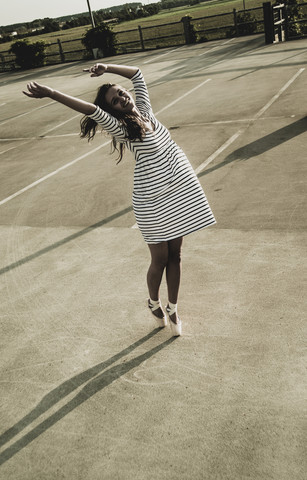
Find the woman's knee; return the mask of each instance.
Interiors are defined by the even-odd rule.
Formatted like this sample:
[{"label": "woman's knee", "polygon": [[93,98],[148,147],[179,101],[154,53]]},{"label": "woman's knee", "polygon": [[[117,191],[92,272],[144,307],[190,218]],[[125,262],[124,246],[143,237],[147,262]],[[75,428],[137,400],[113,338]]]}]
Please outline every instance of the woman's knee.
[{"label": "woman's knee", "polygon": [[154,244],[150,244],[149,247],[151,254],[152,265],[157,268],[161,269],[165,268],[168,262],[169,255],[167,242],[162,242],[164,243]]},{"label": "woman's knee", "polygon": [[183,240],[181,236],[180,238],[173,240],[169,242],[168,257],[168,262],[170,262],[180,264],[181,262],[182,242]]}]

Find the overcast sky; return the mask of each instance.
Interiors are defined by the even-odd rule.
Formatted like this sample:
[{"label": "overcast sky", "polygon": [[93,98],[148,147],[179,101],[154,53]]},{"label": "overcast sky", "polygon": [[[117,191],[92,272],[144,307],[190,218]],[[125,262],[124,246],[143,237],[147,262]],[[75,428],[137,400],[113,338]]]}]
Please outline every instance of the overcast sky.
[{"label": "overcast sky", "polygon": [[[0,26],[10,25],[15,23],[30,22],[36,19],[48,17],[53,18],[88,11],[87,0],[5,0],[0,0]],[[97,10],[107,8],[111,6],[129,3],[129,0],[90,0],[91,10]],[[133,1],[138,1],[143,4],[152,3],[157,0],[130,0]]]}]

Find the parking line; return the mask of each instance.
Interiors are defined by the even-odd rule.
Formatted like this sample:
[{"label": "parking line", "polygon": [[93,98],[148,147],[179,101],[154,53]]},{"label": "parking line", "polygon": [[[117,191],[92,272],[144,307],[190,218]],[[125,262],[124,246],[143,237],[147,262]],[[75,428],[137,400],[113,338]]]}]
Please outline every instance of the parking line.
[{"label": "parking line", "polygon": [[278,92],[278,93],[271,98],[264,107],[263,107],[256,113],[252,119],[248,121],[246,125],[240,129],[232,136],[218,149],[202,163],[199,167],[195,169],[195,173],[198,174],[210,163],[223,151],[235,141],[240,135],[246,131],[249,126],[262,116],[268,109],[297,78],[306,68],[301,68]]},{"label": "parking line", "polygon": [[178,47],[176,48],[171,50],[163,54],[157,55],[156,55],[152,58],[148,60],[143,62],[143,64],[147,64],[152,62],[156,60],[156,59],[167,55],[173,52],[179,48],[180,48],[182,47]]},{"label": "parking line", "polygon": [[33,139],[27,139],[27,141],[20,143],[17,144],[19,145],[15,145],[7,149],[0,152],[0,155],[7,152],[19,147],[28,143]]},{"label": "parking line", "polygon": [[203,56],[214,51],[222,46],[227,44],[234,40],[234,38],[231,38],[231,39],[223,43],[217,45],[210,48],[204,52],[199,54],[198,56]]},{"label": "parking line", "polygon": [[18,118],[20,118],[22,117],[30,114],[33,113],[33,112],[46,107],[52,104],[57,102],[53,101],[51,102],[50,102],[41,106],[35,108],[31,110],[21,114],[15,116],[4,121],[0,123],[0,127],[1,126],[9,122],[10,121],[14,121]]},{"label": "parking line", "polygon": [[177,103],[187,96],[194,92],[194,91],[198,89],[208,82],[212,80],[210,79],[211,78],[207,79],[203,82],[199,84],[195,87],[184,94],[172,102],[167,105],[157,112],[155,113],[156,117],[158,115],[169,108]]},{"label": "parking line", "polygon": [[108,141],[103,144],[90,151],[85,154],[66,164],[52,172],[48,174],[27,186],[23,188],[17,192],[4,199],[0,202],[0,206],[15,198],[25,192],[36,186],[46,180],[50,178],[58,173],[71,166],[90,155],[96,152],[110,143],[110,141]]},{"label": "parking line", "polygon": [[47,133],[48,133],[55,130],[61,126],[62,126],[68,123],[81,115],[79,112],[78,114],[71,117],[67,120],[62,122],[40,134],[39,137],[45,137]]}]

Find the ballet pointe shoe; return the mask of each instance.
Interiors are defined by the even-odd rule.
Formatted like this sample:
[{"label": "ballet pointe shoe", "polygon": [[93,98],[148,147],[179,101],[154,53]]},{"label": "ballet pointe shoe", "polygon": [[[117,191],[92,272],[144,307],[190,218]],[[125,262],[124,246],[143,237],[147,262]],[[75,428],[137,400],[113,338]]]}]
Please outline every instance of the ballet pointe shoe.
[{"label": "ballet pointe shoe", "polygon": [[[148,299],[148,306],[151,312],[157,323],[159,328],[163,328],[167,326],[167,321],[166,316],[163,311],[161,303],[161,300],[153,301],[150,299]],[[155,312],[160,307],[163,313],[163,317],[161,318],[156,316],[153,312]]]},{"label": "ballet pointe shoe", "polygon": [[167,306],[166,307],[166,311],[168,315],[171,328],[172,332],[172,334],[174,337],[179,336],[181,336],[182,332],[182,324],[180,319],[177,315],[177,323],[174,323],[171,319],[170,317],[175,313],[177,313],[177,305],[170,307],[169,305]]}]

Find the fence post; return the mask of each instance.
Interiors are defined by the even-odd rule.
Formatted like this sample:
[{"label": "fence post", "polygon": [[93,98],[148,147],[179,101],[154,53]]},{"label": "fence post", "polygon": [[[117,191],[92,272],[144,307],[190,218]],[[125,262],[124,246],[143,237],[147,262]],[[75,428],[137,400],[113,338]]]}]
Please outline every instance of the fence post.
[{"label": "fence post", "polygon": [[[282,23],[278,25],[278,36],[279,42],[282,42],[283,40],[283,25]],[[278,20],[281,21],[283,20],[283,12],[281,8],[278,11],[278,16],[279,16]]]},{"label": "fence post", "polygon": [[181,20],[181,21],[183,24],[185,39],[186,44],[191,44],[190,31],[191,27],[190,22],[190,18],[192,18],[188,16],[184,16]]},{"label": "fence post", "polygon": [[264,24],[265,34],[265,42],[266,44],[270,44],[274,43],[274,26],[273,13],[272,9],[271,2],[267,2],[263,3]]},{"label": "fence post", "polygon": [[285,24],[284,33],[285,37],[285,41],[288,41],[289,37],[289,33],[288,16],[288,7],[287,3],[284,7],[284,12]]},{"label": "fence post", "polygon": [[143,51],[145,50],[143,37],[142,30],[141,26],[139,25],[138,27],[140,39],[141,47]]},{"label": "fence post", "polygon": [[237,12],[235,8],[233,9],[234,25],[235,31],[235,35],[238,36],[238,32],[237,17]]},{"label": "fence post", "polygon": [[61,43],[60,39],[57,39],[58,44],[59,48],[60,58],[61,58],[61,62],[65,62],[65,57]]}]

